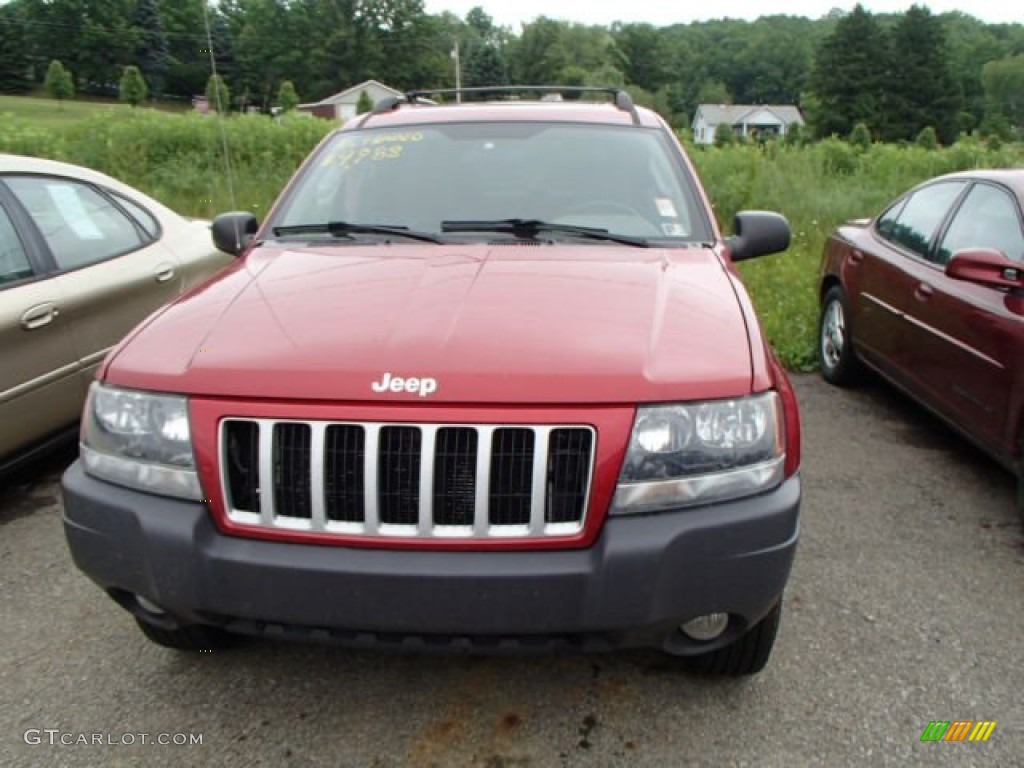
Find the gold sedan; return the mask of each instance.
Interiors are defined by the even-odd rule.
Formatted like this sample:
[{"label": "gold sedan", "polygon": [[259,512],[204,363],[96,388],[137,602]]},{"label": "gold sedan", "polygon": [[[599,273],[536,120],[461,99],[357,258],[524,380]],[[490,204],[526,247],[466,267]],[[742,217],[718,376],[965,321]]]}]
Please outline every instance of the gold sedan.
[{"label": "gold sedan", "polygon": [[144,194],[103,174],[73,165],[0,153],[0,447],[0,475],[54,443],[74,433],[92,374],[109,350],[150,313],[223,268],[231,259],[212,248],[208,222],[187,220]]}]

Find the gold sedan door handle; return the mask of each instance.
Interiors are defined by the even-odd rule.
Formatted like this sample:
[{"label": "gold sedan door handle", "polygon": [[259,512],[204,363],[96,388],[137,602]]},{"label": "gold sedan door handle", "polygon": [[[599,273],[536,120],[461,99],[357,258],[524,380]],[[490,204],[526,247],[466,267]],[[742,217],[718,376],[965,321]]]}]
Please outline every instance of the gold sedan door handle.
[{"label": "gold sedan door handle", "polygon": [[49,324],[59,315],[59,311],[53,302],[46,302],[29,308],[21,315],[20,322],[21,327],[26,330],[34,330],[45,326]]},{"label": "gold sedan door handle", "polygon": [[175,271],[172,265],[168,264],[162,264],[158,266],[154,272],[154,277],[157,283],[163,283],[172,279],[175,275]]}]

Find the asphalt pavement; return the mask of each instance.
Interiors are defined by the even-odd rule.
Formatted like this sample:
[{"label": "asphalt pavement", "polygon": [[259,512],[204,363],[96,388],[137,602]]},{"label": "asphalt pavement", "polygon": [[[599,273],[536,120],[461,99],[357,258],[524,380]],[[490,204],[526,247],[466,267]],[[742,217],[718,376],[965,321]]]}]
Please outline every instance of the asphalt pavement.
[{"label": "asphalt pavement", "polygon": [[[73,567],[63,538],[58,478],[72,454],[58,455],[0,487],[0,766],[310,766],[531,768],[545,766],[735,766],[1024,765],[1024,536],[1015,507],[1012,477],[914,405],[875,381],[856,391],[835,391],[810,375],[795,378],[804,419],[803,530],[775,652],[765,672],[746,680],[718,680],[692,676],[656,653],[578,654],[488,658],[368,652],[251,640],[232,650],[190,655],[159,648],[145,640],[130,618]],[[920,738],[931,721],[996,721],[986,743],[923,743]]]}]

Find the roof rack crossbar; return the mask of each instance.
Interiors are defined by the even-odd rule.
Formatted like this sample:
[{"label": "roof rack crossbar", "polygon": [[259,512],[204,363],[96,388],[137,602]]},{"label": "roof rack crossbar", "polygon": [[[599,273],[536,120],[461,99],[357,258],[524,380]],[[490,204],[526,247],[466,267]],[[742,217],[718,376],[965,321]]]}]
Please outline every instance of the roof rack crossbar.
[{"label": "roof rack crossbar", "polygon": [[630,114],[634,125],[641,125],[640,119],[634,103],[629,93],[623,89],[614,87],[566,86],[539,86],[517,85],[515,86],[481,86],[452,89],[413,90],[406,93],[404,98],[392,97],[379,102],[373,113],[378,114],[392,110],[401,103],[413,104],[420,100],[434,96],[509,94],[528,92],[541,93],[576,94],[599,93],[611,95],[615,106],[619,109]]}]

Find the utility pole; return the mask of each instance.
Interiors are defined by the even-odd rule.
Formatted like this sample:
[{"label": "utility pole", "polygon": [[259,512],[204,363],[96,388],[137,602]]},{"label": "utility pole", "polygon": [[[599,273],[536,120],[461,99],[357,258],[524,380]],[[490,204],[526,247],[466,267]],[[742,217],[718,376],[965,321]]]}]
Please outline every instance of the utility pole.
[{"label": "utility pole", "polygon": [[460,56],[459,41],[456,39],[454,48],[451,55],[455,63],[456,97],[457,103],[461,103],[461,73]]}]

